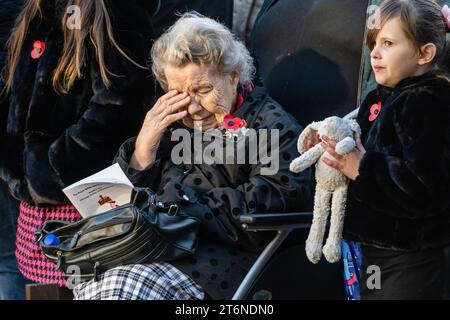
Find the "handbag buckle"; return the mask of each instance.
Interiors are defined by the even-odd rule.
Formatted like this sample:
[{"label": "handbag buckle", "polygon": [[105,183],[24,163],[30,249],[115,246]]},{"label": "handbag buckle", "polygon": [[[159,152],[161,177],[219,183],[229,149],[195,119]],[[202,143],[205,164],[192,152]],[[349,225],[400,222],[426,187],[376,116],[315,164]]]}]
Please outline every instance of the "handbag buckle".
[{"label": "handbag buckle", "polygon": [[173,216],[177,215],[179,209],[178,205],[174,204],[171,204],[169,208],[167,213],[169,216]]}]

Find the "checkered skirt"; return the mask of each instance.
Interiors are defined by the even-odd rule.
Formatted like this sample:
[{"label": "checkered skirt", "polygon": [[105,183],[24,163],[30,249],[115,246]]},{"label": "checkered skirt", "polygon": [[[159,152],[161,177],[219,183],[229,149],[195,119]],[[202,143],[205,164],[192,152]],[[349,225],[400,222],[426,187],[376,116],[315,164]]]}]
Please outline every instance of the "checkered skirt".
[{"label": "checkered skirt", "polygon": [[35,235],[35,231],[43,226],[47,220],[59,220],[73,222],[80,220],[81,216],[75,208],[70,205],[46,207],[36,207],[22,202],[20,205],[20,212],[18,220],[18,226],[16,242],[16,256],[19,268],[22,274],[27,278],[35,282],[42,283],[55,283],[61,286],[66,286],[67,282],[62,271],[56,270],[56,265],[48,260],[44,255],[41,248],[36,242]]},{"label": "checkered skirt", "polygon": [[75,300],[193,300],[204,299],[205,296],[202,288],[186,275],[170,264],[166,263],[154,263],[143,265],[137,264],[113,268],[98,276],[97,281],[93,280],[83,283],[75,287],[73,291]]}]

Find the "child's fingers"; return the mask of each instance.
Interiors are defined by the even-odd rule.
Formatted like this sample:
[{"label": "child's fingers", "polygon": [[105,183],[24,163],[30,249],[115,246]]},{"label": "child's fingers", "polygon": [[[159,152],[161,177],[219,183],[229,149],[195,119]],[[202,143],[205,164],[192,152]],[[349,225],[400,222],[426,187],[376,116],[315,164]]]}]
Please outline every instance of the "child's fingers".
[{"label": "child's fingers", "polygon": [[324,149],[332,156],[337,160],[340,161],[343,157],[343,156],[338,154],[334,149],[335,148],[329,145],[324,142],[321,143],[321,144]]},{"label": "child's fingers", "polygon": [[366,151],[360,139],[357,139],[356,144],[359,151],[364,152]]},{"label": "child's fingers", "polygon": [[336,146],[336,142],[335,141],[330,139],[326,136],[322,136],[322,139],[330,146],[334,148]]}]

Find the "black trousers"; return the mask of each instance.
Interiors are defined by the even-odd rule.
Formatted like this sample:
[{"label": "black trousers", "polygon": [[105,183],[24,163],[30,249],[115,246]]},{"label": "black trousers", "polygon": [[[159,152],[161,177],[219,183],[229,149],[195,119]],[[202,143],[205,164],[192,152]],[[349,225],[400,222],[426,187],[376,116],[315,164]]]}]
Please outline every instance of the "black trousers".
[{"label": "black trousers", "polygon": [[[444,249],[435,249],[413,252],[401,252],[367,246],[362,246],[362,259],[363,265],[361,286],[361,299],[366,300],[428,300],[443,299],[445,284],[445,256]],[[378,284],[376,278],[378,275],[380,278]],[[379,275],[375,274],[379,271]]]}]

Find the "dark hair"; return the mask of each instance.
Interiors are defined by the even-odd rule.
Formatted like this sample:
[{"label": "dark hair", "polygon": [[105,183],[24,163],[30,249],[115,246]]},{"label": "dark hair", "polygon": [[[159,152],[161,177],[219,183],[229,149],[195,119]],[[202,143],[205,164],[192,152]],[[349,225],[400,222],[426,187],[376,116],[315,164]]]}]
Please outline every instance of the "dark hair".
[{"label": "dark hair", "polygon": [[386,0],[382,2],[380,9],[380,15],[381,23],[380,28],[374,28],[369,30],[366,37],[367,45],[371,51],[374,47],[378,34],[387,21],[399,17],[406,35],[413,43],[419,51],[420,47],[428,43],[432,43],[437,47],[436,55],[432,63],[433,66],[446,72],[450,68],[449,51],[446,45],[446,34],[448,30],[441,11],[441,7],[433,0]]}]

